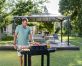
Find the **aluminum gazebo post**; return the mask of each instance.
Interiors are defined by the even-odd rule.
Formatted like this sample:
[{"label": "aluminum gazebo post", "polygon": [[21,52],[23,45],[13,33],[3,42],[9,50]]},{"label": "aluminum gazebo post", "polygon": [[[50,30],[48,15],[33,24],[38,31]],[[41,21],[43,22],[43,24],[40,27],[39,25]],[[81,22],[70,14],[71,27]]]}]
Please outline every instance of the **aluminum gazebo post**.
[{"label": "aluminum gazebo post", "polygon": [[70,25],[69,27],[70,17],[68,17],[67,21],[68,19],[68,47],[69,45],[69,40],[70,28],[69,29]]},{"label": "aluminum gazebo post", "polygon": [[62,24],[63,20],[60,20],[61,24],[61,43],[63,41],[62,34]]}]

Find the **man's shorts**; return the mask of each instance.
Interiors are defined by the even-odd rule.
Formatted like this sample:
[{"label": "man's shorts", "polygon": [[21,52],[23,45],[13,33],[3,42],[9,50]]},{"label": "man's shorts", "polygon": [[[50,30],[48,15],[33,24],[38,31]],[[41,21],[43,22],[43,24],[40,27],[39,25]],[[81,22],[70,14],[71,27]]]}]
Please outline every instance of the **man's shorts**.
[{"label": "man's shorts", "polygon": [[20,53],[22,52],[18,51],[20,50],[22,46],[28,47],[30,45],[17,45],[17,52],[18,56],[22,56],[24,55]]},{"label": "man's shorts", "polygon": [[23,53],[22,55],[20,51],[17,51],[17,55],[19,56],[23,56]]},{"label": "man's shorts", "polygon": [[22,56],[24,55],[20,53],[22,52],[18,51],[20,50],[22,46],[21,45],[17,45],[17,54],[18,56]]}]

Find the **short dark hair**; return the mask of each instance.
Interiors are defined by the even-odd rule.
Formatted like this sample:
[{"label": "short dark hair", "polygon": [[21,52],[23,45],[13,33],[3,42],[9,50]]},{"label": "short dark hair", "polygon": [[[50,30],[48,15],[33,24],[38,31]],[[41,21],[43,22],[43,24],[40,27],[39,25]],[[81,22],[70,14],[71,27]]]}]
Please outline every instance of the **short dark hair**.
[{"label": "short dark hair", "polygon": [[28,21],[28,19],[26,18],[22,18],[22,22],[25,21],[29,22]]}]

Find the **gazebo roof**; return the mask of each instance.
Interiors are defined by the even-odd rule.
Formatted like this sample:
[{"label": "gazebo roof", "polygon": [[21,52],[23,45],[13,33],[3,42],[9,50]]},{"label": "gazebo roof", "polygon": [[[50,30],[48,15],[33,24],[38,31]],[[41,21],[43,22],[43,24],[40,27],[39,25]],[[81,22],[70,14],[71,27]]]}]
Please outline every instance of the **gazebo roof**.
[{"label": "gazebo roof", "polygon": [[65,20],[65,19],[69,17],[67,16],[61,16],[63,15],[60,16],[52,14],[37,14],[39,15],[35,14],[37,15],[24,16],[14,16],[14,19],[27,18],[29,18],[27,19],[31,22],[49,22],[61,20]]}]

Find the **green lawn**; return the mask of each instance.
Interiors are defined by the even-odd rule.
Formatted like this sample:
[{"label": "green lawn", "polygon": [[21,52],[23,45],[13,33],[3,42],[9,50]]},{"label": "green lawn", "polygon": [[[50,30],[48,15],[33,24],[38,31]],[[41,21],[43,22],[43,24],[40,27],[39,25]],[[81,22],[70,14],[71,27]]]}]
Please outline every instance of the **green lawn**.
[{"label": "green lawn", "polygon": [[[80,46],[80,51],[56,51],[55,53],[51,53],[51,58],[50,61],[51,59],[50,64],[52,66],[82,66],[82,43],[81,45],[82,41],[82,38],[76,37],[70,37],[70,42],[75,45]],[[0,51],[0,66],[19,66],[18,58],[16,52],[14,51]],[[32,66],[40,66],[40,58],[41,60],[40,56],[33,56],[32,59]],[[45,58],[45,66],[46,66],[46,56]]]},{"label": "green lawn", "polygon": [[13,44],[13,41],[0,41],[0,45],[11,44]]}]

